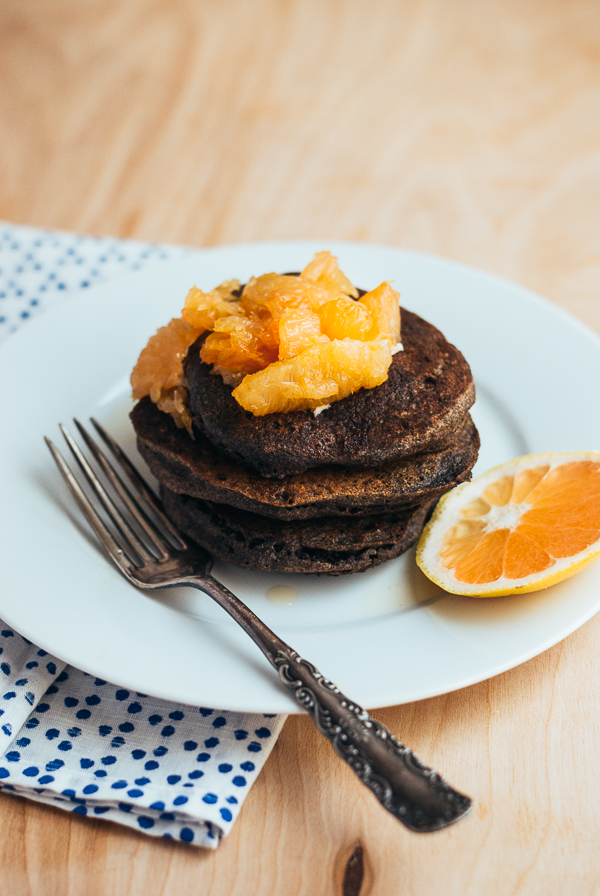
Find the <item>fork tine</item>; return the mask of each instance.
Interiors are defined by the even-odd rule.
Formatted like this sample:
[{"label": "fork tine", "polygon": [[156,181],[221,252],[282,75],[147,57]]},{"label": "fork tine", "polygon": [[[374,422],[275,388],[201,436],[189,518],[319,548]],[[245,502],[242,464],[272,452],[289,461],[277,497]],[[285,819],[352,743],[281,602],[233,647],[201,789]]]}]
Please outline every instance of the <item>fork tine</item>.
[{"label": "fork tine", "polygon": [[121,572],[126,573],[130,564],[130,560],[114,538],[108,528],[100,517],[90,501],[83,491],[62,455],[51,440],[45,437],[45,441],[63,478],[85,517],[109,555]]},{"label": "fork tine", "polygon": [[168,545],[165,539],[158,529],[144,513],[141,507],[100,447],[80,422],[75,417],[74,422],[86,444],[121,499],[148,539],[153,549],[159,555],[157,559],[166,560],[169,556]]},{"label": "fork tine", "polygon": [[128,551],[143,565],[143,561],[151,562],[155,559],[118,509],[104,488],[69,432],[63,424],[58,425],[71,451],[88,482],[123,539]]},{"label": "fork tine", "polygon": [[111,451],[117,461],[126,473],[137,493],[139,499],[148,503],[166,531],[171,535],[178,549],[184,549],[189,546],[180,533],[173,525],[164,512],[163,505],[159,498],[141,475],[115,440],[93,416],[91,421],[100,436]]}]

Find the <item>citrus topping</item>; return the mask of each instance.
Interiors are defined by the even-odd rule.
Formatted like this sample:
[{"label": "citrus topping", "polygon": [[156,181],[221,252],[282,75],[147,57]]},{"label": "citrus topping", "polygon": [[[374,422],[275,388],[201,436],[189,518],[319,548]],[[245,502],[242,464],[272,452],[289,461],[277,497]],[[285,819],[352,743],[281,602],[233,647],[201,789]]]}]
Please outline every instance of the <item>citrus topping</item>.
[{"label": "citrus topping", "polygon": [[389,283],[384,282],[375,289],[367,293],[359,300],[359,304],[365,307],[370,313],[373,323],[373,329],[367,338],[388,338],[394,347],[400,340],[400,318],[399,295],[397,291],[393,290]]},{"label": "citrus topping", "polygon": [[321,320],[318,314],[308,309],[300,308],[285,311],[280,319],[278,325],[279,345],[278,360],[287,360],[296,356],[306,349],[321,342],[327,342],[329,338],[321,332]]},{"label": "citrus topping", "polygon": [[173,418],[178,428],[185,428],[193,439],[194,439],[191,414],[188,405],[189,396],[187,387],[180,385],[162,392],[156,403],[158,408],[165,413],[170,414]]},{"label": "citrus topping", "polygon": [[214,325],[214,332],[207,337],[200,352],[202,360],[234,373],[250,373],[262,369],[278,358],[278,338],[271,325],[266,325],[258,319],[246,318],[242,316],[221,317]]},{"label": "citrus topping", "polygon": [[183,363],[191,345],[202,332],[183,320],[174,318],[166,326],[161,328],[149,340],[139,357],[130,378],[133,398],[137,400],[147,395],[164,411],[171,414],[180,428],[186,427],[191,435],[191,418],[187,409],[187,392],[183,367]]},{"label": "citrus topping", "polygon": [[337,258],[331,255],[327,250],[316,254],[314,258],[302,271],[301,276],[305,279],[321,283],[327,287],[343,294],[357,298],[359,293],[358,291],[338,267]]},{"label": "citrus topping", "polygon": [[132,374],[133,395],[137,399],[149,394],[153,401],[191,431],[189,416],[184,412],[187,396],[182,363],[191,344],[204,332],[210,330],[200,350],[201,357],[227,384],[238,385],[243,377],[276,368],[241,391],[238,387],[232,394],[247,409],[258,415],[281,410],[322,407],[364,387],[369,389],[385,381],[392,356],[399,349],[400,327],[399,295],[386,282],[357,300],[358,291],[338,267],[337,259],[328,252],[321,252],[297,275],[270,273],[251,278],[242,290],[238,280],[228,281],[206,293],[194,286],[187,294],[181,320],[174,320],[150,339]]},{"label": "citrus topping", "polygon": [[216,321],[222,317],[239,313],[240,305],[235,300],[234,290],[240,290],[240,285],[238,281],[227,281],[208,293],[204,293],[195,286],[190,289],[186,297],[184,307],[182,311],[182,318],[193,326],[202,330],[213,329]]},{"label": "citrus topping", "polygon": [[315,309],[340,294],[339,290],[331,289],[325,285],[305,279],[301,276],[287,275],[280,275],[272,273],[263,275],[257,278],[251,278],[242,293],[241,303],[247,315],[253,314],[262,319],[269,314],[274,319],[279,320],[286,310],[294,308]]},{"label": "citrus topping", "polygon": [[441,499],[431,520],[423,532],[417,552],[417,563],[426,575],[444,589],[453,593],[484,597],[538,590],[573,575],[600,555],[600,454],[583,452],[574,454],[549,454],[528,456],[514,460],[450,492]]},{"label": "citrus topping", "polygon": [[332,301],[327,302],[318,309],[322,332],[331,339],[342,339],[347,337],[352,339],[365,340],[373,328],[373,319],[368,310],[361,303],[345,297],[341,297]]},{"label": "citrus topping", "polygon": [[345,339],[326,342],[305,350],[290,360],[277,362],[254,374],[246,377],[232,394],[242,407],[257,415],[316,407],[340,399],[361,388],[372,388],[385,382],[391,361],[390,345],[384,341],[362,342],[358,340]]},{"label": "citrus topping", "polygon": [[137,400],[148,394],[156,404],[161,393],[182,384],[183,378],[183,362],[191,345],[198,337],[199,331],[183,320],[174,318],[166,326],[161,328],[149,340],[139,357],[131,376],[131,382],[133,398]]}]

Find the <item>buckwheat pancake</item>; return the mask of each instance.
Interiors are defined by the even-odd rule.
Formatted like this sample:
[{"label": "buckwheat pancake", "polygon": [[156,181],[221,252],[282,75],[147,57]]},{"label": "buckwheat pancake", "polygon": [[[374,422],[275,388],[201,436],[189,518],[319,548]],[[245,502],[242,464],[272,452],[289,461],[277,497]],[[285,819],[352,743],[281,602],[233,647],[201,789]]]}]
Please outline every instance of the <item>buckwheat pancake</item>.
[{"label": "buckwheat pancake", "polygon": [[257,570],[297,573],[316,573],[334,575],[363,571],[404,552],[416,541],[435,502],[429,501],[415,508],[402,510],[395,513],[357,518],[347,522],[337,517],[317,520],[281,522],[242,510],[174,493],[162,485],[161,495],[167,514],[182,531],[216,557],[240,567]]},{"label": "buckwheat pancake", "polygon": [[163,413],[146,397],[135,406],[131,416],[137,436],[138,449],[155,477],[171,491],[238,508],[282,520],[295,520],[326,516],[361,516],[388,512],[432,500],[469,477],[480,447],[478,433],[469,415],[451,445],[439,451],[402,459],[374,468],[327,466],[317,467],[283,479],[268,479],[233,460],[217,448],[198,430],[193,441],[185,430],[178,429],[170,416]]},{"label": "buckwheat pancake", "polygon": [[466,416],[476,397],[471,371],[462,354],[432,325],[415,314],[402,309],[402,341],[405,349],[395,355],[386,382],[374,389],[363,389],[335,403],[316,417],[311,410],[274,413],[258,417],[244,410],[231,395],[232,389],[199,358],[200,340],[190,348],[185,366],[190,396],[190,409],[195,426],[216,446],[235,460],[268,478],[281,478],[325,465],[347,465],[357,467],[374,467],[418,454],[439,451],[451,445],[466,423]]}]

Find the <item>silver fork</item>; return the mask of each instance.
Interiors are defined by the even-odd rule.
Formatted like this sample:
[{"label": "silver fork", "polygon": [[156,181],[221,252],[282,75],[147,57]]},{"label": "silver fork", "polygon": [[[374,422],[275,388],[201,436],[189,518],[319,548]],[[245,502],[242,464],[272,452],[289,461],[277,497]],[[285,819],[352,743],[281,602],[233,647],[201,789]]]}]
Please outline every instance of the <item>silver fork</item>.
[{"label": "silver fork", "polygon": [[338,755],[346,762],[386,809],[412,831],[427,832],[438,830],[455,822],[470,809],[472,801],[449,786],[438,773],[424,766],[407,747],[398,742],[387,728],[346,697],[310,663],[302,658],[270,629],[238,598],[210,574],[213,563],[211,556],[176,529],[164,513],[161,502],[116,442],[93,417],[93,425],[112,455],[107,455],[77,419],[75,424],[106,481],[104,485],[67,429],[61,424],[60,428],[93,496],[89,498],[55,445],[46,438],[49,449],[74,498],[111,559],[127,580],[137,587],[150,590],[186,585],[197,588],[212,597],[244,630],[262,651],[279,675],[279,680],[300,706],[310,714],[318,729],[330,742]]}]

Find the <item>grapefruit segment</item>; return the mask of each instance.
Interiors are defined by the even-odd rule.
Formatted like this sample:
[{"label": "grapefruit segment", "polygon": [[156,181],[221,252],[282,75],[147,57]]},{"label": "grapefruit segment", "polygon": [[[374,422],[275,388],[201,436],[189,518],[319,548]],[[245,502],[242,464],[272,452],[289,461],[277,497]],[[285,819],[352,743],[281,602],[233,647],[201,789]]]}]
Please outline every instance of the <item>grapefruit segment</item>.
[{"label": "grapefruit segment", "polygon": [[187,408],[187,391],[183,367],[183,363],[191,346],[202,332],[182,319],[172,319],[166,326],[161,328],[150,339],[142,351],[132,372],[130,380],[133,398],[137,400],[149,395],[159,408],[172,416],[179,428],[185,427],[193,438],[191,416]]},{"label": "grapefruit segment", "polygon": [[[320,320],[322,332],[331,339],[341,339],[348,338],[360,340],[366,340],[367,336],[373,329],[373,319],[368,310],[361,303],[345,297],[341,297],[323,304],[318,310],[318,315]],[[371,338],[379,338],[379,334],[375,333]]]}]

